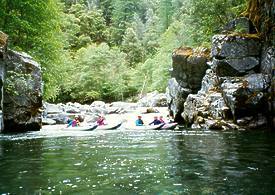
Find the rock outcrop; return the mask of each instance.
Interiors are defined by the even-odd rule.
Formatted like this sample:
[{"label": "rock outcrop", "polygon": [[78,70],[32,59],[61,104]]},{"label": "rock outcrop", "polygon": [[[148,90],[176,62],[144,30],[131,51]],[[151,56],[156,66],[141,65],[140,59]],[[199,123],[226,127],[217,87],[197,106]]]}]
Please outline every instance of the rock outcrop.
[{"label": "rock outcrop", "polygon": [[171,70],[171,75],[173,78],[169,80],[168,85],[167,91],[168,101],[168,106],[177,121],[180,122],[182,121],[181,113],[184,108],[184,103],[186,99],[189,94],[198,92],[201,86],[201,82],[205,73],[207,69],[207,62],[209,55],[209,50],[205,49],[206,48],[201,48],[194,50],[191,48],[179,48],[174,51],[172,58],[173,60],[173,67]]},{"label": "rock outcrop", "polygon": [[1,76],[3,83],[2,88],[3,93],[1,94],[2,102],[3,121],[2,130],[4,132],[19,132],[40,130],[42,123],[42,84],[41,69],[39,64],[32,59],[32,57],[25,53],[21,53],[7,49],[7,44],[0,51],[0,58]]},{"label": "rock outcrop", "polygon": [[227,24],[223,30],[223,34],[213,36],[210,61],[202,63],[209,66],[193,66],[189,69],[191,64],[188,60],[190,48],[184,50],[184,52],[177,52],[173,54],[173,65],[172,78],[169,82],[168,87],[168,96],[170,99],[170,110],[178,115],[180,111],[183,120],[186,125],[193,128],[220,129],[254,129],[271,127],[275,127],[275,103],[274,99],[275,95],[275,57],[274,47],[275,43],[274,34],[274,16],[275,14],[274,1],[260,1],[260,11],[262,18],[259,20],[258,25],[254,26],[255,22],[250,20],[251,16],[239,18]]}]

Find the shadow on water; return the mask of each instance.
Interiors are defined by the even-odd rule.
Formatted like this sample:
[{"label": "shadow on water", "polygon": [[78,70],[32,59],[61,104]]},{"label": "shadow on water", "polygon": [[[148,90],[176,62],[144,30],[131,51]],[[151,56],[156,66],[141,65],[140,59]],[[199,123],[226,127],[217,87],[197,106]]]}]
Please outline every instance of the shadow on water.
[{"label": "shadow on water", "polygon": [[35,176],[39,176],[43,168],[42,149],[43,151],[43,140],[39,139],[32,140],[28,139],[26,140],[11,141],[9,140],[0,140],[0,165],[1,169],[0,184],[0,193],[6,193],[11,191],[15,193],[22,192],[30,194],[34,193],[37,185],[47,185],[47,179],[40,177],[32,177]]},{"label": "shadow on water", "polygon": [[193,186],[192,193],[219,193],[248,194],[257,192],[260,194],[271,194],[275,193],[275,152],[275,137],[274,133],[266,132],[212,132],[209,134],[197,133],[191,136],[178,136],[177,148],[178,158],[176,162],[178,169],[172,174],[180,176],[180,180],[184,182],[186,186]]},{"label": "shadow on water", "polygon": [[84,132],[62,132],[57,130],[52,132],[33,132],[26,134],[0,136],[0,193],[31,194],[51,193],[60,194],[185,194],[275,194],[275,170],[275,135],[271,133],[255,132],[219,132],[186,130],[180,131],[135,131],[125,130]]}]

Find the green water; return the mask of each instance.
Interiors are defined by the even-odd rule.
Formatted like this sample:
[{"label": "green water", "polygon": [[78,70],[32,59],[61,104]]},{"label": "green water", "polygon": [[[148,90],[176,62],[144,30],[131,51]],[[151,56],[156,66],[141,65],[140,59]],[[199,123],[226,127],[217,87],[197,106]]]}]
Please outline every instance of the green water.
[{"label": "green water", "polygon": [[275,194],[275,134],[266,132],[222,132],[200,131],[135,131],[116,130],[112,131],[74,132],[53,131],[49,132],[36,132],[18,135],[0,135],[0,194],[128,194],[265,194]]}]

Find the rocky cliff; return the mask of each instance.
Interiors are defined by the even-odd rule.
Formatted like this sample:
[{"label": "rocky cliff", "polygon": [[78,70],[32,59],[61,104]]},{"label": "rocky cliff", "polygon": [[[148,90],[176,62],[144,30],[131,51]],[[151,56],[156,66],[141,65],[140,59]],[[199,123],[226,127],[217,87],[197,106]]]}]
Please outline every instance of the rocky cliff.
[{"label": "rocky cliff", "polygon": [[42,104],[42,84],[41,69],[39,64],[32,59],[32,57],[24,53],[13,51],[7,48],[7,37],[4,33],[0,32],[0,65],[1,103],[2,116],[1,121],[1,128],[2,132],[19,132],[40,130],[42,122],[41,112]]},{"label": "rocky cliff", "polygon": [[[274,21],[275,10],[273,1],[259,1],[251,1],[245,14],[247,17],[239,18],[227,24],[224,28],[221,34],[214,35],[212,39],[212,45],[210,57],[208,61],[207,55],[195,54],[190,55],[190,48],[182,48],[175,50],[173,58],[172,80],[171,78],[168,85],[169,107],[170,111],[174,114],[176,120],[194,128],[223,129],[256,129],[261,128],[274,127],[274,112],[275,104],[274,97],[275,93],[274,86],[275,54],[274,47],[275,43],[274,34]],[[188,60],[190,56],[195,60]]]}]

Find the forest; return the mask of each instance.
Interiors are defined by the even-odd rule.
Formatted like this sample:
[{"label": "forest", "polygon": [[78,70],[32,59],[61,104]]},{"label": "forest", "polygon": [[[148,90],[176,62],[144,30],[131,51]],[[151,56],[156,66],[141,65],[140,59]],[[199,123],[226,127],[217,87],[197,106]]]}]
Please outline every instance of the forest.
[{"label": "forest", "polygon": [[95,100],[114,101],[132,101],[142,94],[156,90],[160,92],[165,92],[171,64],[171,58],[173,50],[181,46],[209,48],[212,35],[221,31],[223,26],[229,21],[244,12],[246,7],[246,0],[116,0],[45,0],[41,1],[33,0],[1,0],[0,7],[0,30],[9,35],[9,47],[15,50],[28,53],[36,59],[42,66],[44,91],[44,100],[51,102],[59,102],[76,101],[82,103],[88,103]]}]

